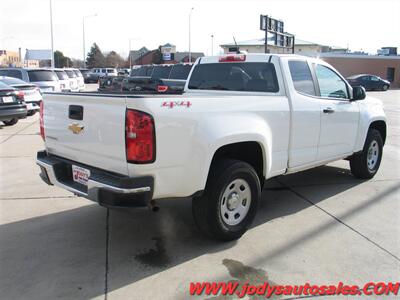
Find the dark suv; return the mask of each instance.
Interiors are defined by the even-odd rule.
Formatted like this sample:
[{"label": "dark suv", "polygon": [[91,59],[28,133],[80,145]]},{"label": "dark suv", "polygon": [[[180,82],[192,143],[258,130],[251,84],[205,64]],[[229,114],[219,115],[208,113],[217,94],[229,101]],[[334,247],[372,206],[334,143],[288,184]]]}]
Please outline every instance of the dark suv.
[{"label": "dark suv", "polygon": [[23,100],[23,93],[1,82],[0,83],[0,120],[7,126],[13,125],[17,123],[19,119],[26,117],[27,113],[27,109],[25,104]]}]

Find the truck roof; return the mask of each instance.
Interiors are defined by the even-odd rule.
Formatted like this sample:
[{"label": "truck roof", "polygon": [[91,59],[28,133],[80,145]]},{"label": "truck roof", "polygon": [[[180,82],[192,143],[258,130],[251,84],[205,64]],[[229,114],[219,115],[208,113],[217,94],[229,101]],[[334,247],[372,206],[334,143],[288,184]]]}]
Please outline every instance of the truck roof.
[{"label": "truck roof", "polygon": [[[313,58],[299,55],[295,54],[276,54],[254,53],[227,53],[222,55],[214,56],[206,56],[198,58],[197,63],[203,64],[204,63],[215,63],[220,62],[220,59],[226,57],[244,57],[246,58],[242,61],[251,62],[260,62],[267,61],[272,57],[285,57],[298,58],[310,60],[308,59],[315,59]],[[234,60],[236,61],[231,61],[234,62],[240,62],[240,60]]]}]

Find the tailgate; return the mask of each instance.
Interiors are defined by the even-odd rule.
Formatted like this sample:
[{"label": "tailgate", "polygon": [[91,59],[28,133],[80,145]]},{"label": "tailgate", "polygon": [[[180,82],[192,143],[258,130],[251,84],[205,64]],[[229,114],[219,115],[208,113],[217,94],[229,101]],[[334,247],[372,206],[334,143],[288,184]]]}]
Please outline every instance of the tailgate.
[{"label": "tailgate", "polygon": [[45,94],[44,99],[44,123],[46,140],[45,141],[47,151],[52,154],[91,166],[126,175],[128,175],[125,148],[125,119],[126,101],[125,97],[103,96],[96,95],[58,94]]}]

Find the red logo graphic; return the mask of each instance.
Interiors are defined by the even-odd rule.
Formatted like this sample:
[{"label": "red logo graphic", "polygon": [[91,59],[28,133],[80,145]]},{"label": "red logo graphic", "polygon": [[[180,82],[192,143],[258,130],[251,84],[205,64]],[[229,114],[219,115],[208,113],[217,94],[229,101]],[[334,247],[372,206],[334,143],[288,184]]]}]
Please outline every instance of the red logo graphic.
[{"label": "red logo graphic", "polygon": [[175,107],[184,107],[188,108],[193,104],[189,101],[164,101],[161,106],[162,107],[166,107],[171,109]]}]

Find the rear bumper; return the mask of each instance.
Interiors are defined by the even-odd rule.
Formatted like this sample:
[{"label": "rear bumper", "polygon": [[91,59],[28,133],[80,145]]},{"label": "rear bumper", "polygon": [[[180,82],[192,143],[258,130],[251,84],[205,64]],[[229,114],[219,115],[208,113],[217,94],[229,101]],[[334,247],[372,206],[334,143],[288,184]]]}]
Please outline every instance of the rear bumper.
[{"label": "rear bumper", "polygon": [[[153,177],[149,176],[133,178],[105,171],[78,163],[62,158],[47,154],[46,150],[37,153],[37,163],[41,170],[40,176],[47,184],[58,186],[78,195],[99,203],[100,205],[107,206],[134,207],[138,207],[147,206],[152,198],[154,183]],[[87,186],[73,181],[72,176],[72,165],[76,165],[90,170],[91,175],[88,180]]]},{"label": "rear bumper", "polygon": [[22,119],[20,118],[25,118],[27,114],[27,109],[25,104],[22,104],[18,105],[11,105],[0,107],[0,121],[4,121],[3,120],[7,121],[15,118]]}]

